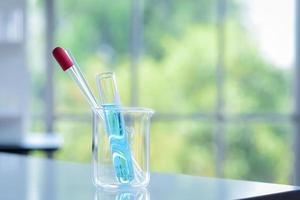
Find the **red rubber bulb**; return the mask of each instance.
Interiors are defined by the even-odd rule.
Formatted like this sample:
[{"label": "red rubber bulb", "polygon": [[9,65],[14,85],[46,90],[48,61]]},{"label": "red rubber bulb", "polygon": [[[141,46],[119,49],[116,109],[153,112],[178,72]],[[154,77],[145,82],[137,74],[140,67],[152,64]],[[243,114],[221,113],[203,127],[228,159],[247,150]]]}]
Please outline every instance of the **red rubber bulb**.
[{"label": "red rubber bulb", "polygon": [[65,71],[67,70],[74,65],[73,61],[72,60],[68,54],[64,49],[60,47],[57,47],[53,49],[52,54],[63,70]]}]

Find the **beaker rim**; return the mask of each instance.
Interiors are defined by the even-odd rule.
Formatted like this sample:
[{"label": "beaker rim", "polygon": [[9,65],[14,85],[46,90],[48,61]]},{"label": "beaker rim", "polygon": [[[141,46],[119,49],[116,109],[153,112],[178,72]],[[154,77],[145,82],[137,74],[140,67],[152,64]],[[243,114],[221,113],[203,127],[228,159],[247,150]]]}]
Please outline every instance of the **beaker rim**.
[{"label": "beaker rim", "polygon": [[[156,112],[152,109],[144,107],[127,107],[119,106],[121,107],[111,108],[109,109],[114,109],[119,111],[120,112],[135,113],[144,113],[151,114],[151,115],[155,113]],[[105,109],[102,106],[100,107],[95,108],[98,110],[103,110]]]}]

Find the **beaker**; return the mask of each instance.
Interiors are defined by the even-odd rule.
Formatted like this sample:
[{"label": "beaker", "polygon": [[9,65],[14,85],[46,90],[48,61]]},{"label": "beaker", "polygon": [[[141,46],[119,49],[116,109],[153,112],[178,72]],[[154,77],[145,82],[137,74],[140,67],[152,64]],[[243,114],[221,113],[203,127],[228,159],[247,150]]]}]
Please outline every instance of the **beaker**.
[{"label": "beaker", "polygon": [[151,122],[151,118],[154,112],[153,110],[146,108],[124,107],[117,107],[101,107],[93,110],[93,126],[92,149],[93,156],[92,160],[93,172],[93,180],[95,185],[107,188],[144,187],[148,185],[150,177],[149,164],[150,126]]}]

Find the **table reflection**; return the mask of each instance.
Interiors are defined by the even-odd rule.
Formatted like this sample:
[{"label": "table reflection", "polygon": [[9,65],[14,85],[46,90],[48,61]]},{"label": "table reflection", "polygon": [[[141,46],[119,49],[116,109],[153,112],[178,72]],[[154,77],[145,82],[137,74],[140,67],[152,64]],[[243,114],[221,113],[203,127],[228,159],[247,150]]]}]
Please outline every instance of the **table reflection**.
[{"label": "table reflection", "polygon": [[95,195],[94,200],[150,200],[150,195],[147,189],[146,188],[134,189],[129,189],[111,190],[107,190],[100,188],[99,188],[95,190]]}]

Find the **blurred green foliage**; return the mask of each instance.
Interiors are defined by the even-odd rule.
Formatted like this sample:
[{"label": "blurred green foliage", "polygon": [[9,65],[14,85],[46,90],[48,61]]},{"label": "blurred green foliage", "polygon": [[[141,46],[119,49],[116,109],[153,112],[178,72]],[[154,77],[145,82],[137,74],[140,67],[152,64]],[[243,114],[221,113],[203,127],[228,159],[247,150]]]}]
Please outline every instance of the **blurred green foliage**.
[{"label": "blurred green foliage", "polygon": [[[178,113],[214,112],[216,103],[216,68],[218,47],[217,43],[216,8],[215,1],[208,0],[186,1],[174,0],[154,1],[142,1],[143,23],[143,49],[139,62],[139,105],[154,108],[157,112]],[[88,0],[84,2],[77,0],[66,0],[57,2],[58,14],[56,40],[58,45],[71,49],[81,66],[95,93],[95,74],[105,71],[114,71],[117,75],[123,105],[128,105],[130,101],[130,43],[131,1],[120,1]],[[225,49],[225,110],[227,114],[258,112],[288,112],[291,108],[290,76],[288,72],[271,64],[263,58],[253,37],[241,23],[240,18],[243,9],[241,1],[232,0],[228,2],[228,16],[226,20]],[[226,157],[224,171],[225,177],[287,183],[292,162],[291,149],[291,126],[285,123],[281,124],[248,123],[229,123],[225,125]],[[213,136],[216,124],[212,121],[190,120],[180,120],[178,121],[154,121],[151,130],[151,170],[156,171],[165,171],[210,176],[215,176],[215,146]],[[91,155],[91,122],[63,121],[56,121],[56,130],[64,136],[65,146],[56,156],[61,159],[89,162]],[[88,113],[89,108],[76,86],[66,75],[57,69],[55,75],[56,113],[71,113],[72,115]]]}]

